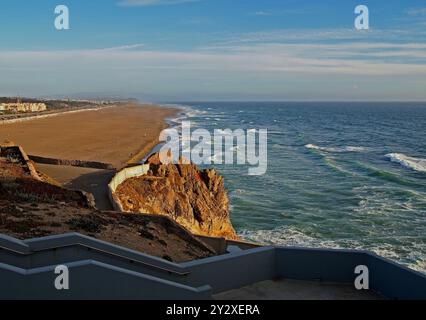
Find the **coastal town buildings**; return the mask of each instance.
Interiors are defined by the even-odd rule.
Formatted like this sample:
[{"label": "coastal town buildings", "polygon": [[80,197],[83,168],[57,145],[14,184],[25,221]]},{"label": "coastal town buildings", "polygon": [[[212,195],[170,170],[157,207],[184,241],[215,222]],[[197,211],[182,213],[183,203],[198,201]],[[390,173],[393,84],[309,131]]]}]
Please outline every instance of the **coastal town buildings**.
[{"label": "coastal town buildings", "polygon": [[19,101],[15,102],[17,103],[0,103],[0,112],[39,112],[46,111],[47,107],[45,103],[23,103]]}]

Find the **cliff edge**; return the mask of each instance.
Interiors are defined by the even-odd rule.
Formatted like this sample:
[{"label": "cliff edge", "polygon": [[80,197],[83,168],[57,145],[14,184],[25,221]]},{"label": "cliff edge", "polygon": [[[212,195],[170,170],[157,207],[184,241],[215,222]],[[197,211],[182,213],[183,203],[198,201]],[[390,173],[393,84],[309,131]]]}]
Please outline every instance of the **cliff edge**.
[{"label": "cliff edge", "polygon": [[224,184],[224,178],[218,174],[216,170],[212,169],[200,170],[195,164],[183,164],[182,160],[177,164],[161,164],[159,160],[159,154],[155,153],[145,162],[151,166],[148,174],[137,178],[130,178],[117,187],[116,193],[122,204],[125,211],[136,213],[142,213],[164,215],[171,218],[194,234],[207,236],[222,237],[229,239],[238,239],[230,219],[229,206],[229,199]]},{"label": "cliff edge", "polygon": [[48,176],[36,171],[33,164],[22,149],[12,143],[0,145],[0,233],[20,239],[28,239],[72,232],[76,232],[165,259],[170,261],[181,262],[205,258],[216,255],[214,250],[188,232],[169,217],[155,215],[125,214],[118,212],[106,212],[97,210],[94,206],[93,195],[84,192],[65,189],[53,181]]}]

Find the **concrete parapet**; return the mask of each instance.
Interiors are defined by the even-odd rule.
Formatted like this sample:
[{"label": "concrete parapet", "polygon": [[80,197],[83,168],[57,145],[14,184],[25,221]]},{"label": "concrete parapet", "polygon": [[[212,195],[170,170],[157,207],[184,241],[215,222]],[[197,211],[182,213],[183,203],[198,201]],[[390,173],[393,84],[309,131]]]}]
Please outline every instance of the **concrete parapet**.
[{"label": "concrete parapet", "polygon": [[[209,299],[215,294],[235,289],[266,280],[281,279],[289,279],[305,281],[320,281],[328,283],[353,284],[356,277],[355,268],[360,265],[368,266],[370,274],[370,289],[385,298],[394,299],[426,299],[426,276],[410,269],[366,251],[334,249],[319,249],[288,247],[263,247],[177,264],[79,234],[67,234],[23,241],[0,234],[0,298],[5,299],[192,299]],[[56,290],[53,285],[54,269],[56,265],[68,265],[73,278],[71,291],[63,292]]]},{"label": "concrete parapet", "polygon": [[221,237],[215,237],[199,235],[195,235],[196,238],[207,244],[213,248],[217,253],[222,254],[226,254],[229,246],[235,246],[242,250],[247,250],[257,248],[262,246],[263,245],[248,242],[244,241],[229,240],[225,238]]},{"label": "concrete parapet", "polygon": [[17,146],[11,146],[7,145],[9,146],[0,146],[0,155],[3,156],[8,157],[6,156],[11,156],[15,158],[20,161],[23,166],[27,169],[31,177],[35,179],[35,180],[42,181],[42,180],[38,174],[32,162],[28,156],[22,148],[23,147]]},{"label": "concrete parapet", "polygon": [[[40,176],[37,171],[33,163],[33,162],[23,149],[22,147],[15,145],[9,145],[0,146],[0,156],[13,158],[20,162],[20,163],[29,174],[31,178],[42,183],[46,183]],[[69,196],[76,200],[80,202],[86,207],[91,208],[96,208],[95,203],[93,195],[84,191],[80,190],[69,190]],[[52,188],[57,188],[59,187],[48,184]]]},{"label": "concrete parapet", "polygon": [[120,200],[115,194],[117,187],[126,180],[130,178],[140,177],[141,176],[146,175],[150,168],[149,163],[145,165],[140,165],[126,168],[120,171],[116,174],[108,185],[108,189],[110,200],[113,206],[114,210],[121,212],[125,212],[122,205]]},{"label": "concrete parapet", "polygon": [[93,161],[75,160],[71,160],[51,158],[44,157],[32,155],[29,155],[29,158],[36,163],[52,165],[57,165],[70,166],[88,168],[107,170],[112,170],[115,168],[112,164]]}]

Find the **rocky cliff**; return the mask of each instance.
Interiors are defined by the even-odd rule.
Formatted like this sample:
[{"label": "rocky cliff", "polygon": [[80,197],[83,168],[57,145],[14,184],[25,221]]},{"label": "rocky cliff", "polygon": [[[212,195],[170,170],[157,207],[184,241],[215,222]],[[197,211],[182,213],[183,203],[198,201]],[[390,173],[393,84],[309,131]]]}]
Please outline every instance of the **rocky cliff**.
[{"label": "rocky cliff", "polygon": [[224,180],[214,169],[200,170],[193,164],[183,164],[181,160],[179,164],[172,164],[164,165],[160,163],[158,154],[154,154],[147,161],[150,165],[150,170],[147,175],[141,177],[128,179],[117,187],[116,193],[122,204],[125,211],[169,216],[194,234],[221,237],[232,239],[238,238],[230,220],[229,207],[229,199],[224,184]]},{"label": "rocky cliff", "polygon": [[21,239],[28,239],[72,232],[76,232],[175,262],[191,261],[216,255],[214,250],[191,234],[168,217],[155,215],[125,214],[118,212],[102,212],[93,207],[93,196],[80,191],[69,190],[51,183],[52,179],[39,172],[34,172],[29,169],[30,162],[22,149],[12,143],[0,144],[0,233]]}]

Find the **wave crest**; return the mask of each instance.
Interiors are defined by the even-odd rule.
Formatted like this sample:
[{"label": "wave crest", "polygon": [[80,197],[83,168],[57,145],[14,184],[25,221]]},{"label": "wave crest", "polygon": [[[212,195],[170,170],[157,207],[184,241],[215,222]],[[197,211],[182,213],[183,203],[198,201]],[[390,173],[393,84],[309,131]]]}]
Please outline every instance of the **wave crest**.
[{"label": "wave crest", "polygon": [[312,144],[308,144],[304,146],[309,149],[323,151],[332,153],[336,153],[355,152],[363,152],[367,150],[365,147],[355,146],[334,147],[322,147]]},{"label": "wave crest", "polygon": [[411,157],[404,154],[398,153],[390,153],[392,154],[387,154],[385,157],[389,159],[392,162],[397,163],[407,168],[415,171],[420,172],[426,173],[426,159]]}]

